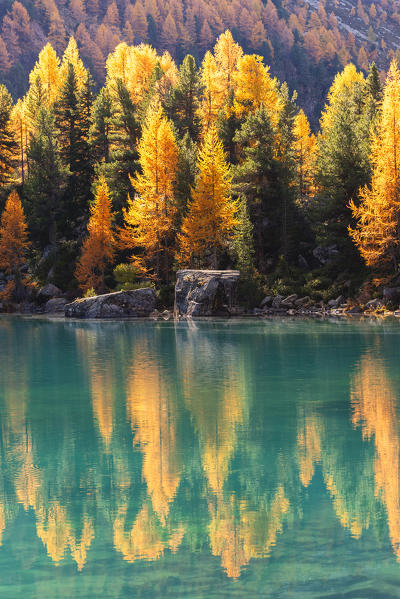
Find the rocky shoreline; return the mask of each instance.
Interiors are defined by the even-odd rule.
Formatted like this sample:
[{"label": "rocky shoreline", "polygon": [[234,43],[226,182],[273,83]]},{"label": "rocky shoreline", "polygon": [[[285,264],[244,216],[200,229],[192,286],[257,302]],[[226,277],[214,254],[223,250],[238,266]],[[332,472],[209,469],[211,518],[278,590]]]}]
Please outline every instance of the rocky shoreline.
[{"label": "rocky shoreline", "polygon": [[316,301],[308,296],[300,297],[295,293],[287,296],[277,295],[266,295],[257,308],[245,309],[236,302],[237,286],[240,275],[239,271],[178,270],[175,292],[175,306],[158,306],[155,289],[146,287],[133,290],[116,292],[85,298],[71,299],[54,285],[49,284],[38,290],[34,297],[20,304],[0,305],[0,312],[28,315],[56,315],[68,318],[100,319],[143,318],[154,320],[179,320],[216,317],[239,318],[300,317],[304,318],[391,317],[400,317],[400,287],[384,288],[383,297],[369,300],[363,304],[352,301],[341,296],[326,302]]}]

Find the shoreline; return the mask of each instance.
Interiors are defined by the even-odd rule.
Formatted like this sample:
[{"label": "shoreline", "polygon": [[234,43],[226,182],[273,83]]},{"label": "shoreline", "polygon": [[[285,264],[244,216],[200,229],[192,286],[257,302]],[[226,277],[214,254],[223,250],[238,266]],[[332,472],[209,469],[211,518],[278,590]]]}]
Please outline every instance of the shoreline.
[{"label": "shoreline", "polygon": [[355,322],[376,320],[392,320],[400,323],[400,311],[387,311],[381,312],[357,312],[353,313],[343,312],[337,313],[334,311],[301,313],[275,312],[259,314],[244,314],[203,316],[191,317],[180,316],[175,319],[172,313],[170,316],[162,316],[162,312],[157,316],[135,317],[129,316],[123,317],[119,316],[104,318],[89,318],[67,317],[63,314],[55,312],[49,313],[0,312],[0,318],[21,318],[62,322],[88,322],[92,323],[99,322],[152,322],[156,323],[167,322],[173,323],[184,322],[208,322],[212,321],[221,322],[238,322],[274,321],[278,320],[285,321],[303,321],[307,320],[316,321],[328,321]]}]

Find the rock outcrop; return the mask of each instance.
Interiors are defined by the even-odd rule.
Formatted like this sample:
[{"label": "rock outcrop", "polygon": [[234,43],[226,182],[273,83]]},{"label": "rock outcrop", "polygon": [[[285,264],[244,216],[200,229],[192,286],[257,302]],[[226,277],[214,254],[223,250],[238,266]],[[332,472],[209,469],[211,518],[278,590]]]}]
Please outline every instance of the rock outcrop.
[{"label": "rock outcrop", "polygon": [[64,307],[64,313],[66,317],[85,318],[113,318],[136,317],[147,317],[152,313],[155,307],[156,297],[154,289],[150,288],[143,288],[139,289],[112,293],[86,298],[78,299]]},{"label": "rock outcrop", "polygon": [[209,316],[228,315],[233,312],[235,306],[237,285],[240,274],[240,271],[230,270],[181,270],[177,272],[177,280],[175,290],[175,307],[174,311],[176,316],[196,317],[201,316]]}]

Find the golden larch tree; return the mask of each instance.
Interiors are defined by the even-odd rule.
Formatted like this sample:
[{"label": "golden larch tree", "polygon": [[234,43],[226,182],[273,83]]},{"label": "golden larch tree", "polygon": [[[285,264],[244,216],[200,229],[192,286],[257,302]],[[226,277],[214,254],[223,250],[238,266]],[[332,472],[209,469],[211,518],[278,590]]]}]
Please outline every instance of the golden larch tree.
[{"label": "golden larch tree", "polygon": [[23,185],[25,181],[25,168],[27,165],[27,154],[29,142],[29,125],[26,113],[26,105],[23,100],[19,99],[12,109],[11,116],[11,124],[15,139],[18,146],[17,152],[19,163],[19,174]]},{"label": "golden larch tree", "polygon": [[82,290],[85,291],[92,289],[98,292],[104,292],[105,288],[104,281],[105,268],[107,264],[112,264],[114,257],[114,237],[112,229],[112,209],[110,195],[108,187],[104,177],[100,177],[97,188],[95,198],[90,210],[90,217],[88,225],[88,235],[83,243],[82,253],[76,269],[76,277]]},{"label": "golden larch tree", "polygon": [[262,57],[254,54],[255,55],[244,55],[238,60],[237,67],[237,71],[233,73],[234,83],[236,88],[235,97],[235,111],[238,116],[246,116],[249,112],[253,112],[263,104],[270,114],[272,122],[276,125],[282,108],[282,102],[279,95],[277,79],[271,77],[269,73],[269,67],[264,65]]},{"label": "golden larch tree", "polygon": [[[52,106],[56,100],[60,89],[60,62],[53,47],[48,43],[39,54],[38,60],[29,76],[30,87],[27,96],[27,101],[28,105],[33,103],[37,104],[38,102],[48,108]],[[40,86],[42,95],[40,99],[36,98],[38,85]],[[31,109],[35,112],[38,106]]]},{"label": "golden larch tree", "polygon": [[107,84],[112,86],[116,85],[117,80],[121,80],[124,85],[127,85],[128,69],[130,57],[132,49],[124,42],[116,47],[113,53],[109,55],[106,62],[107,80]]},{"label": "golden larch tree", "polygon": [[1,219],[0,234],[0,269],[3,269],[14,278],[6,290],[8,295],[13,292],[17,299],[21,298],[23,294],[23,287],[21,281],[21,274],[20,270],[25,261],[25,255],[29,245],[26,220],[22,205],[18,194],[14,189],[8,197]]},{"label": "golden larch tree", "polygon": [[192,193],[192,201],[189,206],[189,210],[183,221],[181,232],[179,236],[180,250],[180,261],[182,265],[204,264],[209,257],[212,268],[217,268],[217,251],[226,247],[227,243],[233,235],[237,222],[235,216],[237,209],[237,202],[230,197],[231,175],[226,159],[222,143],[218,137],[217,129],[213,126],[208,129],[203,144],[199,151],[198,166],[199,175]]},{"label": "golden larch tree", "polygon": [[219,36],[219,37],[214,48],[214,54],[217,67],[223,100],[224,102],[229,94],[233,86],[233,75],[237,68],[238,61],[243,55],[243,51],[239,44],[235,42],[230,31],[228,30]]},{"label": "golden larch tree", "polygon": [[311,132],[309,122],[303,110],[300,110],[295,118],[293,130],[293,137],[294,135],[293,145],[296,167],[298,197],[302,202],[309,198],[313,190],[313,174],[315,159],[315,154],[316,138]]},{"label": "golden larch tree", "polygon": [[71,37],[65,50],[60,67],[60,90],[67,78],[69,65],[70,63],[73,67],[78,91],[81,91],[87,80],[88,73],[80,57],[76,40],[72,37]]},{"label": "golden larch tree", "polygon": [[157,280],[163,277],[168,281],[169,271],[169,258],[173,236],[172,232],[177,209],[174,200],[174,185],[178,156],[178,149],[171,123],[165,116],[159,103],[155,102],[149,107],[141,139],[138,147],[139,161],[142,172],[130,180],[136,192],[133,197],[128,199],[128,207],[124,212],[125,225],[120,232],[121,247],[129,249],[142,250],[132,256],[132,262],[140,274],[148,274],[154,269]]},{"label": "golden larch tree", "polygon": [[201,119],[203,130],[205,132],[215,123],[219,112],[223,105],[223,92],[220,75],[216,61],[213,55],[209,52],[207,52],[204,57],[201,69],[201,83],[203,87],[203,99],[199,111],[199,115]]},{"label": "golden larch tree", "polygon": [[357,223],[354,228],[349,228],[349,232],[367,265],[379,269],[392,262],[397,271],[398,265],[400,230],[399,218],[400,214],[400,72],[396,61],[392,61],[385,84],[380,119],[372,142],[371,155],[373,170],[371,186],[366,186],[360,190],[360,204],[356,205],[352,200],[350,206]]}]

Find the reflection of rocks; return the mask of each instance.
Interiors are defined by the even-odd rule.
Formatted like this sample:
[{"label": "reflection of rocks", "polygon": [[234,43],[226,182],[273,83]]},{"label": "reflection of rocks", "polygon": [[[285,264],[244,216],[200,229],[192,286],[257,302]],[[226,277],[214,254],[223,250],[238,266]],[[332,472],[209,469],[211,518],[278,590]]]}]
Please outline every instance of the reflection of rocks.
[{"label": "reflection of rocks", "polygon": [[147,317],[154,310],[156,298],[154,289],[150,288],[139,289],[106,294],[93,297],[79,299],[65,306],[65,316],[69,317],[88,318],[142,317]]},{"label": "reflection of rocks", "polygon": [[189,316],[212,316],[225,314],[230,314],[235,303],[237,283],[240,275],[240,271],[228,270],[181,270],[177,272],[177,281],[175,291],[175,313],[178,315]]}]

